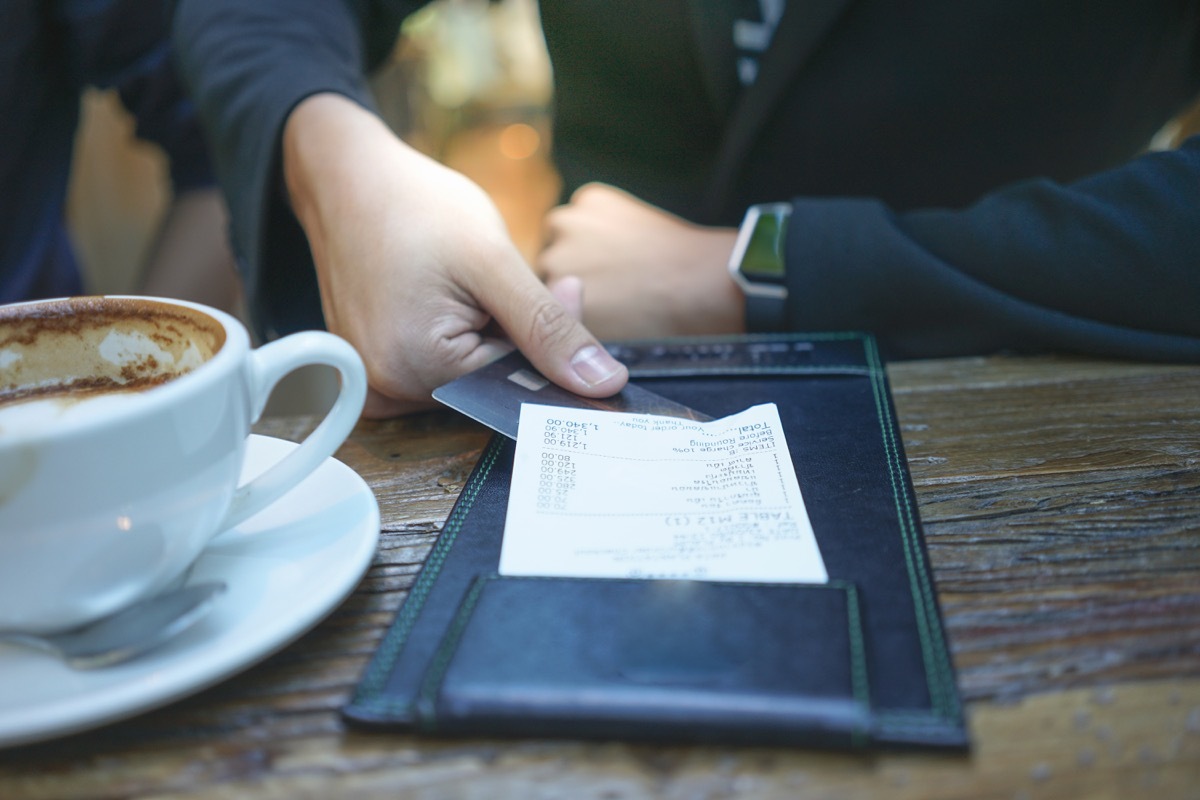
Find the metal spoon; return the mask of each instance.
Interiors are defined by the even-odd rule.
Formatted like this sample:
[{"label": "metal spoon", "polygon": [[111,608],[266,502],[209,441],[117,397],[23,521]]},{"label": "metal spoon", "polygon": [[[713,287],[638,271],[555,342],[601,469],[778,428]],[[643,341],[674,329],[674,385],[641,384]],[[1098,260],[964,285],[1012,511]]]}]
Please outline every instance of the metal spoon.
[{"label": "metal spoon", "polygon": [[139,601],[105,618],[65,632],[48,635],[37,635],[20,632],[0,631],[0,641],[25,645],[54,653],[74,669],[91,669],[113,665],[130,660],[158,646],[189,627],[210,609],[216,597],[227,588],[224,582],[216,581],[185,586]]}]

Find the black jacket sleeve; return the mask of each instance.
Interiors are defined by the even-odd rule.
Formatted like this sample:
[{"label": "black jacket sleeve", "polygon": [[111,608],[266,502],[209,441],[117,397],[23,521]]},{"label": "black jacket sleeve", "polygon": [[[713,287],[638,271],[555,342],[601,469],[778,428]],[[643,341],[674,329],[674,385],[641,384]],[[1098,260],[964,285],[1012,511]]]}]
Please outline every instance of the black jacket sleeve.
[{"label": "black jacket sleeve", "polygon": [[1200,362],[1200,136],[1194,136],[1175,150],[1147,154],[1124,165],[1068,185],[1035,179],[999,189],[963,210],[917,210],[899,213],[872,199],[796,198],[787,243],[790,325],[802,329],[866,329],[876,332],[889,357],[923,357],[995,352],[1069,351],[1130,358]]},{"label": "black jacket sleeve", "polygon": [[200,123],[175,67],[171,54],[166,13],[160,0],[112,0],[100,3],[83,0],[63,0],[55,4],[54,12],[62,40],[62,51],[57,58],[68,58],[78,71],[78,79],[82,84],[116,90],[122,103],[135,119],[137,138],[159,145],[167,156],[173,188],[177,192],[213,185],[214,179]]},{"label": "black jacket sleeve", "polygon": [[372,103],[365,74],[389,52],[404,17],[419,3],[318,0],[178,0],[174,3],[173,36],[183,73],[197,103],[214,152],[219,181],[229,200],[234,248],[243,272],[258,333],[266,338],[322,324],[312,262],[303,233],[287,205],[282,186],[279,159],[280,136],[287,116],[302,99],[318,92],[337,92],[371,109]]}]

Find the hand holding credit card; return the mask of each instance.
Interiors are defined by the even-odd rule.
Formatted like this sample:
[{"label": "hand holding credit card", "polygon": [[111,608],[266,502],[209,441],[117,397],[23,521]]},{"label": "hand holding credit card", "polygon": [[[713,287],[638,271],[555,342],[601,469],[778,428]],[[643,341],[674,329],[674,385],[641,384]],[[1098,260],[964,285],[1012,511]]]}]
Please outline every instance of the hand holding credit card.
[{"label": "hand holding credit card", "polygon": [[522,403],[669,416],[701,421],[711,420],[709,416],[630,383],[620,392],[612,397],[599,399],[580,396],[559,387],[542,376],[519,351],[515,351],[434,390],[434,399],[515,440]]}]

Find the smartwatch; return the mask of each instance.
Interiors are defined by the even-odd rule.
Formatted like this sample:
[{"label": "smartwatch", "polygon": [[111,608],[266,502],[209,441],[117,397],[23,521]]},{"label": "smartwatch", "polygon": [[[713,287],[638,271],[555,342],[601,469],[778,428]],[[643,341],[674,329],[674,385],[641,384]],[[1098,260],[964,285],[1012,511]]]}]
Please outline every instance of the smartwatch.
[{"label": "smartwatch", "polygon": [[731,276],[745,296],[745,319],[747,332],[772,332],[785,330],[786,324],[786,302],[787,294],[784,244],[787,226],[793,208],[790,203],[755,204],[748,209],[738,234],[728,267]]}]

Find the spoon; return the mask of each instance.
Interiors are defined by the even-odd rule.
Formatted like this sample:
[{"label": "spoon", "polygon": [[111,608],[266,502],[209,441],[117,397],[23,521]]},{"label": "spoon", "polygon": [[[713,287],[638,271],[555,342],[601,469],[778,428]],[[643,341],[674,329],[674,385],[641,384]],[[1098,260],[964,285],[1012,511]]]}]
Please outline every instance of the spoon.
[{"label": "spoon", "polygon": [[224,582],[216,581],[184,586],[138,601],[107,617],[61,633],[41,635],[12,631],[0,631],[0,641],[20,644],[51,652],[75,669],[91,669],[119,664],[134,658],[156,647],[188,628],[210,609],[216,597],[227,588]]}]

